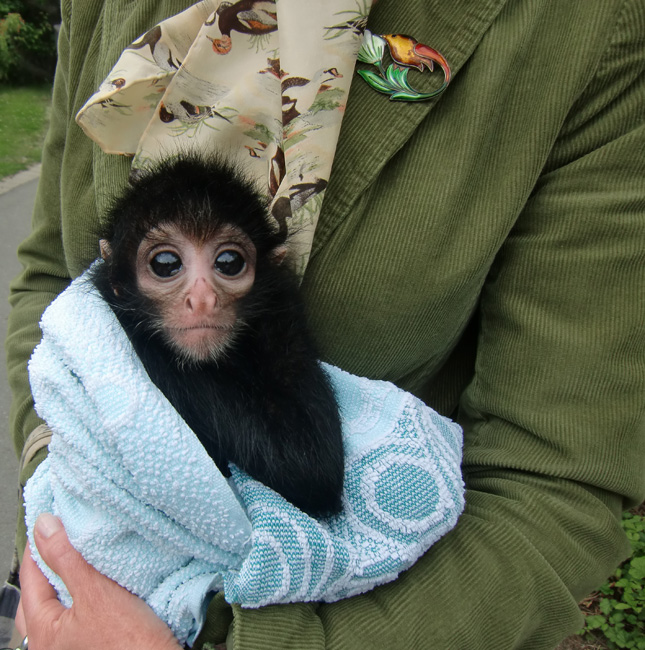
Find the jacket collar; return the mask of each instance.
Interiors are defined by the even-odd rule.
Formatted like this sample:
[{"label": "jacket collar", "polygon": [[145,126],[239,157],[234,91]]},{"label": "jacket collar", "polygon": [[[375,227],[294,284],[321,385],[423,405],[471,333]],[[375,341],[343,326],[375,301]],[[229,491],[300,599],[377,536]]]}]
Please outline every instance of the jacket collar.
[{"label": "jacket collar", "polygon": [[[326,192],[322,215],[317,229],[312,250],[313,258],[348,213],[360,195],[374,180],[387,161],[403,146],[434,107],[450,90],[450,85],[443,94],[425,102],[410,102],[390,101],[387,95],[377,93],[355,74],[351,87],[347,111],[341,131],[329,185]],[[452,84],[458,78],[458,74],[507,0],[455,0],[441,3],[437,0],[378,0],[369,17],[368,27],[374,34],[393,33],[407,34],[437,50],[447,59],[452,71]],[[435,73],[425,73],[431,83],[440,85],[443,80],[442,72],[435,67]]]}]

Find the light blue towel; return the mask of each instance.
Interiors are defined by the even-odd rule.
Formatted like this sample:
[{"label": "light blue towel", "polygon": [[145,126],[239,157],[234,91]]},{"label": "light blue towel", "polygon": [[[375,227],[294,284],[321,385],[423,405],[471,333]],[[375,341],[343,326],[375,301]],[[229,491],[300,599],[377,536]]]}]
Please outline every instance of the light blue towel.
[{"label": "light blue towel", "polygon": [[[224,478],[185,423],[149,379],[112,311],[83,275],[49,306],[41,322],[43,337],[28,366],[37,411],[54,432],[48,456],[25,488],[28,534],[33,546],[33,525],[39,513],[46,511],[60,516],[73,544],[93,566],[147,601],[182,643],[192,643],[202,624],[209,596],[223,588],[227,601],[249,607],[298,601],[336,601],[393,580],[454,526],[465,504],[460,469],[462,436],[460,428],[392,384],[360,378],[326,365],[338,398],[342,416],[346,454],[346,475],[342,514],[320,521],[307,516],[270,489],[233,467],[232,479]],[[61,581],[37,558],[65,604],[72,602]]]}]

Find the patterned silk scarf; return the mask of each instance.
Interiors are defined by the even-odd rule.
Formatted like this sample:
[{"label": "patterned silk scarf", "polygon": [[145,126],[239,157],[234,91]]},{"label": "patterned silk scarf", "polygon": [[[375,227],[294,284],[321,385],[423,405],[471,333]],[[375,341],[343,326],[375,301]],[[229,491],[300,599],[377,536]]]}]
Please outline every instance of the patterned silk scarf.
[{"label": "patterned silk scarf", "polygon": [[249,176],[257,180],[258,189],[271,199],[271,211],[280,229],[290,232],[290,244],[297,270],[304,272],[330,172],[352,76],[372,0],[346,0],[239,0],[233,3],[221,0],[205,0],[158,24],[126,48],[105,81],[76,116],[79,126],[108,153],[134,155],[133,169],[140,169],[159,159],[190,150],[216,151],[239,166]]}]

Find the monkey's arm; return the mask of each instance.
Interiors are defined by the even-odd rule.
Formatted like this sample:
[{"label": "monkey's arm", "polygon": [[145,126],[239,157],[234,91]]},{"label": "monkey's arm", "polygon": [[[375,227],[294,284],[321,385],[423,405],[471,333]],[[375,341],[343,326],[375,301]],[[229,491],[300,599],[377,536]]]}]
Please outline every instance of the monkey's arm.
[{"label": "monkey's arm", "polygon": [[[251,475],[261,482],[271,487],[300,509],[315,517],[336,513],[341,509],[341,496],[343,488],[344,464],[342,429],[333,389],[325,373],[315,360],[311,359],[307,369],[299,368],[298,385],[288,379],[291,374],[287,363],[279,379],[273,378],[273,383],[280,381],[285,383],[280,403],[262,405],[267,416],[264,420],[265,427],[259,432],[253,432],[254,422],[244,427],[250,438],[239,451],[235,462],[240,462]],[[271,367],[280,368],[280,360]],[[268,377],[265,385],[269,385],[272,378]]]}]

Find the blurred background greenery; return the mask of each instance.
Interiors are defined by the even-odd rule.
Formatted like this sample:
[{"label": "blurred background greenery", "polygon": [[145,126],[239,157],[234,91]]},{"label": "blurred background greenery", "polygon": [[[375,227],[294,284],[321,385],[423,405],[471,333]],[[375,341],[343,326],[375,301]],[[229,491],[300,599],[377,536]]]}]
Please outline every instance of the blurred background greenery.
[{"label": "blurred background greenery", "polygon": [[12,175],[40,161],[43,140],[49,117],[51,89],[49,84],[20,87],[16,86],[0,86],[0,178]]},{"label": "blurred background greenery", "polygon": [[0,178],[17,173],[40,160],[42,142],[47,125],[52,82],[56,63],[56,47],[57,27],[60,21],[60,11],[58,0],[0,0]]},{"label": "blurred background greenery", "polygon": [[0,0],[0,82],[20,85],[52,82],[56,60],[56,42],[57,26],[60,21],[59,3],[55,0]]}]

